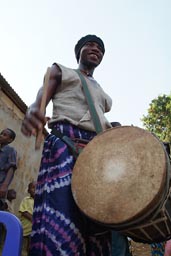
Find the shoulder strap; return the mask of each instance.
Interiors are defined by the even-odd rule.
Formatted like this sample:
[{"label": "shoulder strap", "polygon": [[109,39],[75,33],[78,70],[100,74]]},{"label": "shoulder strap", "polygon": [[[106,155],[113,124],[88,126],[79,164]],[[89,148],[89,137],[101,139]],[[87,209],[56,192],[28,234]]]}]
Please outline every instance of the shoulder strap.
[{"label": "shoulder strap", "polygon": [[79,76],[82,84],[84,93],[88,104],[92,119],[93,119],[94,126],[97,134],[98,133],[99,133],[103,131],[102,126],[100,122],[100,120],[94,105],[90,92],[88,88],[87,83],[84,77],[78,69],[75,69],[75,70]]},{"label": "shoulder strap", "polygon": [[82,149],[76,147],[74,142],[73,142],[71,138],[63,134],[59,131],[54,128],[52,128],[51,133],[52,134],[61,139],[65,144],[69,146],[69,147],[72,151],[74,157],[77,158],[80,153],[81,153]]}]

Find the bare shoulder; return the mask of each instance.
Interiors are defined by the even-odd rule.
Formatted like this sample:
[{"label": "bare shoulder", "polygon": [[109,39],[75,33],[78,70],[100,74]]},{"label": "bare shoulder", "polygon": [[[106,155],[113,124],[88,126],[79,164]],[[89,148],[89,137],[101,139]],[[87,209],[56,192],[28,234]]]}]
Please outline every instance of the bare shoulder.
[{"label": "bare shoulder", "polygon": [[60,68],[57,64],[53,64],[51,67],[51,76],[57,78],[61,77],[62,72]]}]

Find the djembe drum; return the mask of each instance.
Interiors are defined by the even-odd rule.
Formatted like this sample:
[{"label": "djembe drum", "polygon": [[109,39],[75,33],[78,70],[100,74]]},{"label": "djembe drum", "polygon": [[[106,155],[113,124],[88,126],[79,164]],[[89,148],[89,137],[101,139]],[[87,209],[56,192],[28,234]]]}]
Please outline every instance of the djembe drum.
[{"label": "djembe drum", "polygon": [[171,207],[170,184],[170,162],[162,142],[155,136],[151,133],[141,128],[130,126],[123,126],[109,129],[96,136],[84,149],[77,159],[73,172],[72,179],[72,192],[76,203],[82,212],[88,217],[101,225],[108,227],[106,228],[117,230],[136,241],[147,243],[158,242],[166,240],[171,237]]}]

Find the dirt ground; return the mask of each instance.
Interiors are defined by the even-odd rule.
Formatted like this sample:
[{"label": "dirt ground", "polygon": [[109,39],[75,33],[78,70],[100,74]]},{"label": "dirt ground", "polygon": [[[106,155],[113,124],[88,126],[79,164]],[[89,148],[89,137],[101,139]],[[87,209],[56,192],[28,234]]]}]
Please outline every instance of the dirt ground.
[{"label": "dirt ground", "polygon": [[137,243],[131,240],[130,245],[131,245],[130,248],[132,252],[132,255],[135,256],[151,256],[151,249],[149,244]]}]

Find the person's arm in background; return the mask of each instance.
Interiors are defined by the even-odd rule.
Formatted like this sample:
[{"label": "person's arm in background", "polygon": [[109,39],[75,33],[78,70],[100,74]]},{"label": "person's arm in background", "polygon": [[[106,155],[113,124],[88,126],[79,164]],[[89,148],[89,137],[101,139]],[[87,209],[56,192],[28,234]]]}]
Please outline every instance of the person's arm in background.
[{"label": "person's arm in background", "polygon": [[7,172],[7,174],[4,181],[3,182],[0,186],[0,198],[5,198],[8,188],[8,187],[10,184],[13,178],[14,174],[14,167],[10,167]]},{"label": "person's arm in background", "polygon": [[21,214],[21,216],[25,217],[27,219],[32,222],[32,214],[28,213],[30,212],[24,211],[26,212],[20,212]]}]

